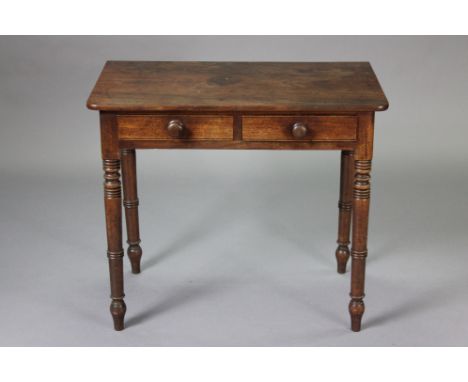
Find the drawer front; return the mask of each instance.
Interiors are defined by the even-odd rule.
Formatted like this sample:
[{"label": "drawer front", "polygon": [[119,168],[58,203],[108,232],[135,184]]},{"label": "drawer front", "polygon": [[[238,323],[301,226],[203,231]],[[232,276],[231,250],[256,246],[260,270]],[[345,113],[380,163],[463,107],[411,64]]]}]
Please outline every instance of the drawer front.
[{"label": "drawer front", "polygon": [[351,116],[250,116],[242,118],[242,136],[245,141],[345,141],[353,141],[357,139],[357,117]]},{"label": "drawer front", "polygon": [[117,122],[119,134],[119,139],[124,140],[233,140],[233,118],[230,116],[210,116],[188,115],[160,115],[156,116],[148,115],[121,115],[117,117]]}]

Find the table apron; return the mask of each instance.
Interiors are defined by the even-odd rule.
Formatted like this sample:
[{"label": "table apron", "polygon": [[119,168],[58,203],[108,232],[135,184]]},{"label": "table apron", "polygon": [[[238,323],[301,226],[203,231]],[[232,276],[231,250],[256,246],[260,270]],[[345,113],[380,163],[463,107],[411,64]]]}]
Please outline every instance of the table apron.
[{"label": "table apron", "polygon": [[119,147],[130,149],[229,149],[278,150],[355,150],[356,145],[356,141],[310,141],[306,142],[288,141],[225,141],[198,140],[194,141],[188,140],[182,140],[178,141],[174,140],[119,140]]},{"label": "table apron", "polygon": [[[358,127],[359,115],[328,114],[274,115],[231,114],[227,113],[222,115],[181,113],[182,114],[120,114],[116,115],[119,148],[146,149],[217,149],[318,150],[354,150],[359,139],[358,134]],[[183,126],[184,131],[178,137],[172,137],[168,131],[168,127],[172,120]],[[301,137],[295,137],[291,130],[296,122],[305,125],[306,133]]]}]

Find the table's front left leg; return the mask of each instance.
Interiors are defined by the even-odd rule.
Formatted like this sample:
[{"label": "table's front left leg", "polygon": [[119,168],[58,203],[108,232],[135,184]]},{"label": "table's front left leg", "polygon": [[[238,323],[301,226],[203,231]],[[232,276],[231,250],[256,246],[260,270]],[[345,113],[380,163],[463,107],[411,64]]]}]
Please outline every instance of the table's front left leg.
[{"label": "table's front left leg", "polygon": [[364,301],[365,271],[367,252],[367,243],[368,223],[370,199],[370,180],[371,160],[355,160],[355,172],[353,192],[353,236],[351,254],[352,260],[351,283],[351,300],[349,306],[349,311],[351,315],[351,327],[353,331],[360,331],[361,327],[361,321],[365,308]]},{"label": "table's front left leg", "polygon": [[107,240],[108,248],[107,253],[109,264],[111,292],[111,300],[110,311],[113,318],[115,331],[124,329],[124,318],[126,310],[124,299],[123,264],[123,260],[124,252],[122,246],[122,216],[120,171],[120,160],[116,159],[103,159],[104,177],[104,196],[106,220]]}]

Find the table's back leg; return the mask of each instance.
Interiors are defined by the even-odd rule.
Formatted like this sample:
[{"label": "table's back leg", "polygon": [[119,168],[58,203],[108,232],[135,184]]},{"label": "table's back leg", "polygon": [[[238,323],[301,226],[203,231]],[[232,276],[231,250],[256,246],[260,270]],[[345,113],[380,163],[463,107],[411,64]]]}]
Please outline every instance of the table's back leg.
[{"label": "table's back leg", "polygon": [[342,274],[346,272],[346,267],[350,254],[349,248],[352,210],[352,192],[353,176],[354,172],[353,155],[353,151],[341,151],[341,158],[340,181],[340,196],[338,205],[339,209],[338,238],[337,240],[338,246],[335,253],[337,262],[337,271]]},{"label": "table's back leg", "polygon": [[140,243],[138,208],[139,202],[137,192],[136,156],[135,149],[122,149],[121,152],[122,170],[124,197],[123,204],[125,208],[125,212],[127,232],[127,242],[129,246],[127,252],[131,265],[132,273],[136,274],[140,273],[140,265],[142,254],[142,250]]}]

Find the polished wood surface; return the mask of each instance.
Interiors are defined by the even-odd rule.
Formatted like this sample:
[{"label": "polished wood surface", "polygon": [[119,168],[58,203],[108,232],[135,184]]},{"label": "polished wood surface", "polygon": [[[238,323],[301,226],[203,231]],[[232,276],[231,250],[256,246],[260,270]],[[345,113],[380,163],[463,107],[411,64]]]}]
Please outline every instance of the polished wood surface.
[{"label": "polished wood surface", "polygon": [[[357,118],[354,116],[249,116],[242,118],[242,123],[243,139],[247,141],[309,140],[314,141],[352,141],[356,140],[357,134]],[[296,127],[296,135],[294,130]]]},{"label": "polished wood surface", "polygon": [[119,133],[119,138],[123,140],[142,139],[166,140],[177,139],[204,140],[233,140],[233,116],[227,116],[174,115],[125,115],[119,116],[117,121]]},{"label": "polished wood surface", "polygon": [[302,112],[325,111],[372,111],[385,110],[388,106],[388,102],[369,63],[365,62],[188,62],[108,61],[105,66],[88,100],[87,104],[90,109],[121,112],[160,111],[189,111],[193,110],[227,112],[238,111],[247,112],[298,111]]},{"label": "polished wood surface", "polygon": [[120,148],[151,149],[165,149],[169,148],[174,149],[226,149],[242,150],[247,149],[270,150],[353,150],[357,142],[347,140],[329,141],[301,140],[258,141],[236,140],[192,140],[176,139],[170,140],[138,139],[127,140],[123,139],[119,141]]},{"label": "polished wood surface", "polygon": [[[88,101],[88,107],[100,110],[101,146],[104,171],[104,197],[111,290],[111,312],[116,330],[123,330],[126,307],[124,300],[122,230],[122,203],[125,209],[128,243],[128,254],[133,273],[139,273],[142,253],[138,217],[138,203],[136,165],[136,149],[256,149],[283,150],[341,150],[341,167],[339,201],[338,247],[335,252],[338,273],[345,273],[347,262],[351,256],[351,298],[348,309],[351,316],[351,329],[359,332],[364,311],[364,291],[370,194],[370,174],[373,151],[374,111],[387,109],[388,103],[369,64],[360,62],[348,63],[276,63],[126,62],[109,61],[106,65]],[[122,169],[123,195],[120,179]]]},{"label": "polished wood surface", "polygon": [[115,330],[124,330],[124,318],[126,311],[126,305],[124,301],[124,295],[123,259],[124,253],[122,245],[122,210],[119,150],[114,137],[117,137],[116,131],[115,120],[109,115],[101,114],[101,132],[102,154],[104,174],[104,200],[106,220],[107,244],[107,254],[109,266],[110,278],[111,300],[110,310],[114,323]]},{"label": "polished wood surface", "polygon": [[361,118],[359,124],[359,130],[360,140],[354,153],[354,171],[353,190],[352,241],[351,256],[352,260],[351,267],[351,285],[349,309],[351,317],[351,329],[354,331],[360,331],[361,327],[361,320],[365,309],[365,305],[363,300],[365,295],[364,291],[367,250],[368,228],[369,209],[370,203],[370,179],[371,163],[373,151],[374,115],[370,114]]}]

